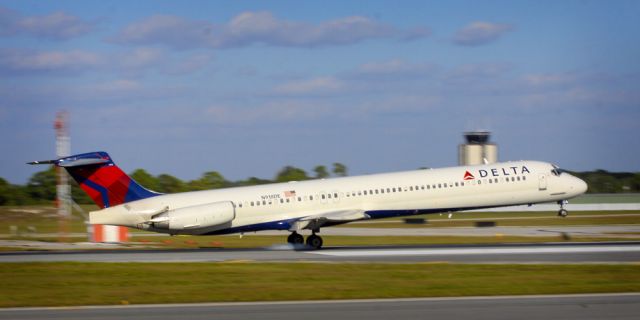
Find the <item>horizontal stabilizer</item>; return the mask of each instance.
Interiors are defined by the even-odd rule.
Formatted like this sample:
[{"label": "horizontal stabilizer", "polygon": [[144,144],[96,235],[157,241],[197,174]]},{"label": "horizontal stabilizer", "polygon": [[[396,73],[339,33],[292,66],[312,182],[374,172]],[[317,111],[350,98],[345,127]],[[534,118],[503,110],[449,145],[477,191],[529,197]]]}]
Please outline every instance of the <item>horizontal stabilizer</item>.
[{"label": "horizontal stabilizer", "polygon": [[91,157],[88,158],[73,156],[69,157],[53,160],[43,160],[30,162],[26,163],[32,165],[48,164],[52,164],[56,165],[60,167],[72,167],[92,165],[101,164],[107,163],[111,161],[109,158]]},{"label": "horizontal stabilizer", "polygon": [[40,160],[42,161],[37,161],[27,162],[27,164],[32,165],[49,164],[56,164],[58,160]]}]

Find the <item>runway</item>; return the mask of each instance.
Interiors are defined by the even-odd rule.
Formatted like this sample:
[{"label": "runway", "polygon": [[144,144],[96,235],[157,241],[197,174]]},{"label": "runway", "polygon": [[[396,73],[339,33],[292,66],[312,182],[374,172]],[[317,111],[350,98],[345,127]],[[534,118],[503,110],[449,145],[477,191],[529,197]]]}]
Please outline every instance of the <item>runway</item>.
[{"label": "runway", "polygon": [[322,319],[465,319],[518,319],[522,320],[535,319],[637,319],[640,302],[640,294],[605,294],[526,296],[439,298],[395,299],[318,301],[283,302],[176,304],[125,306],[101,306],[62,308],[24,308],[0,309],[0,319],[28,320],[33,319],[168,319],[259,319],[263,320],[296,318],[309,320]]},{"label": "runway", "polygon": [[365,247],[329,247],[318,250],[297,249],[286,245],[252,249],[208,249],[138,250],[98,250],[19,252],[0,253],[0,263],[11,262],[55,262],[68,261],[91,262],[216,262],[235,261],[278,262],[403,262],[437,262],[478,263],[640,263],[640,242],[608,242],[606,243],[568,243],[476,245],[387,246]]}]

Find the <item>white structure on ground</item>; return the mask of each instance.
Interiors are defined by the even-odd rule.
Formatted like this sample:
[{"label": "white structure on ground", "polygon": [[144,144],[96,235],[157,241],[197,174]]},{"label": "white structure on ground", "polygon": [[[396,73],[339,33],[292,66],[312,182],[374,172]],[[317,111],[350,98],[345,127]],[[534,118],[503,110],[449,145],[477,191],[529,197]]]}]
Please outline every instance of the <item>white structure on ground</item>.
[{"label": "white structure on ground", "polygon": [[465,132],[464,136],[467,143],[459,145],[458,160],[459,165],[473,165],[494,163],[498,161],[498,152],[496,144],[489,142],[490,136],[490,132],[486,131],[476,131],[472,132]]}]

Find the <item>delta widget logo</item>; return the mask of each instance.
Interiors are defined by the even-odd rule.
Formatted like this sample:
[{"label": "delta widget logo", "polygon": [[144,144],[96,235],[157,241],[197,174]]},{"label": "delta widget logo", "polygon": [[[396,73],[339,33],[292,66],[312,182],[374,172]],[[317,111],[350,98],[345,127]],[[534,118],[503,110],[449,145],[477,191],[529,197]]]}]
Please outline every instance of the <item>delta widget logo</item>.
[{"label": "delta widget logo", "polygon": [[473,180],[476,178],[468,171],[466,171],[464,175],[463,181],[464,180]]}]

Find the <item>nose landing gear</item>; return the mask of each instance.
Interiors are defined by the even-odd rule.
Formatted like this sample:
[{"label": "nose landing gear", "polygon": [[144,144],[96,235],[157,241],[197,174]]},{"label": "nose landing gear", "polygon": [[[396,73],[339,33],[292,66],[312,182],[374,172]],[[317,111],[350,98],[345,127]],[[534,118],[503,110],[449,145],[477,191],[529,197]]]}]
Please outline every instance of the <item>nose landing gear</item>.
[{"label": "nose landing gear", "polygon": [[561,200],[557,202],[560,206],[560,210],[558,212],[558,216],[563,218],[567,216],[568,214],[568,212],[565,208],[564,210],[564,205],[568,203],[568,201],[566,200]]}]

